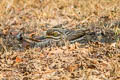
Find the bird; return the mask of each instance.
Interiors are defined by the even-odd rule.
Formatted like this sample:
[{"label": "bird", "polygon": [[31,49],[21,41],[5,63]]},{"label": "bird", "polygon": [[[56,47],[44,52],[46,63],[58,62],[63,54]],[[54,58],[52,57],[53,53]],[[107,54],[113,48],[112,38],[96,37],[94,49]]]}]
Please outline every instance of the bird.
[{"label": "bird", "polygon": [[42,45],[45,46],[50,46],[55,44],[56,46],[67,45],[71,44],[72,43],[78,42],[84,38],[82,37],[88,33],[88,30],[79,30],[81,29],[77,30],[74,30],[62,28],[52,28],[48,29],[46,32],[45,30],[46,34],[47,35],[41,36],[38,38],[37,39],[41,41],[39,42],[35,42],[35,46],[38,47],[42,47]]}]

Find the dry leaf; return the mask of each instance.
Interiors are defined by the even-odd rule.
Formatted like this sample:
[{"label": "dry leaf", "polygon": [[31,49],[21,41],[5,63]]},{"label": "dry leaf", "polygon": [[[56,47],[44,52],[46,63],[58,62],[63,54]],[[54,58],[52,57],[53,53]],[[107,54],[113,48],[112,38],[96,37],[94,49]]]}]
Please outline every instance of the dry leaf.
[{"label": "dry leaf", "polygon": [[78,64],[74,64],[76,65],[69,65],[67,68],[68,71],[71,72],[72,72],[78,68]]},{"label": "dry leaf", "polygon": [[41,53],[40,56],[41,57],[45,57],[45,55]]},{"label": "dry leaf", "polygon": [[19,57],[16,57],[16,62],[18,63],[22,61],[23,60]]},{"label": "dry leaf", "polygon": [[42,73],[44,74],[48,74],[54,72],[56,70],[48,70],[44,72]]},{"label": "dry leaf", "polygon": [[40,52],[42,50],[40,48],[36,48],[35,50],[36,52]]},{"label": "dry leaf", "polygon": [[9,30],[10,30],[10,27],[5,27],[7,28],[3,29],[3,34],[6,35],[7,35]]}]

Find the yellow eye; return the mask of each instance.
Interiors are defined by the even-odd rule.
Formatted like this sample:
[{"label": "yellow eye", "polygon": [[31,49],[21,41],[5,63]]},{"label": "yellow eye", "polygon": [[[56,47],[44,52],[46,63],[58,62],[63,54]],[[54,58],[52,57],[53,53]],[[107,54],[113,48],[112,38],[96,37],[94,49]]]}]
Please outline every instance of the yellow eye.
[{"label": "yellow eye", "polygon": [[59,32],[55,31],[54,31],[52,35],[55,37],[59,36],[61,34]]}]

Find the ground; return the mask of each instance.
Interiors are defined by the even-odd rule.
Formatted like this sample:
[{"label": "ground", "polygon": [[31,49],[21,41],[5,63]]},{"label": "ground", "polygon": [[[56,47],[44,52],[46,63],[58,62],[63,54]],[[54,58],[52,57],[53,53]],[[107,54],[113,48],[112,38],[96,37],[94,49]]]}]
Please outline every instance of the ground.
[{"label": "ground", "polygon": [[[26,49],[22,51],[17,51],[9,49],[8,51],[7,47],[3,43],[2,37],[0,43],[4,48],[4,49],[0,51],[0,79],[3,80],[120,80],[120,42],[118,37],[116,41],[109,43],[95,42],[91,42],[86,45],[84,45],[80,43],[76,43],[59,47],[47,47],[42,49],[36,48],[32,48]],[[0,31],[2,30],[4,34],[8,35],[7,30],[7,29],[16,30],[16,31],[25,28],[23,29],[27,32],[34,32],[34,34],[38,36],[41,35],[41,32],[60,24],[65,28],[72,29],[77,29],[83,27],[88,28],[92,27],[89,25],[94,25],[93,29],[99,24],[103,26],[96,27],[106,31],[106,27],[104,24],[108,22],[116,21],[120,21],[120,1],[118,0],[1,0],[0,3]],[[107,28],[108,30],[108,28],[114,32],[115,32],[115,35],[119,35],[120,29],[119,31],[119,26],[117,26],[111,27],[110,24]],[[15,45],[14,43],[13,46]]]}]

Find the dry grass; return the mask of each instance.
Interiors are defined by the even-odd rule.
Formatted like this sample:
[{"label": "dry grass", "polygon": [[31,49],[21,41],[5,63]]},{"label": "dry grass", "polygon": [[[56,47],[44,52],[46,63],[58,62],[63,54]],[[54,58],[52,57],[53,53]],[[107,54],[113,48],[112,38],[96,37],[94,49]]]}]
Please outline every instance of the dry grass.
[{"label": "dry grass", "polygon": [[[78,44],[72,44],[67,47],[65,45],[64,47],[44,48],[43,50],[37,49],[32,49],[26,50],[22,52],[17,52],[10,50],[11,51],[1,52],[0,55],[0,79],[3,80],[3,79],[8,80],[62,80],[120,80],[120,47],[120,43],[118,40],[117,44],[93,43],[93,44],[82,47],[82,45],[77,43]],[[9,27],[15,29],[19,29],[23,27],[24,27],[26,31],[34,30],[36,31],[36,35],[40,35],[40,32],[47,29],[52,27],[58,24],[62,24],[66,22],[68,22],[67,26],[63,26],[63,27],[72,29],[73,28],[77,28],[75,27],[79,24],[89,24],[98,22],[103,19],[103,23],[112,20],[116,20],[120,19],[120,0],[0,0],[0,29],[5,29],[3,28]],[[115,28],[116,35],[120,34],[119,33],[119,28]]]}]

